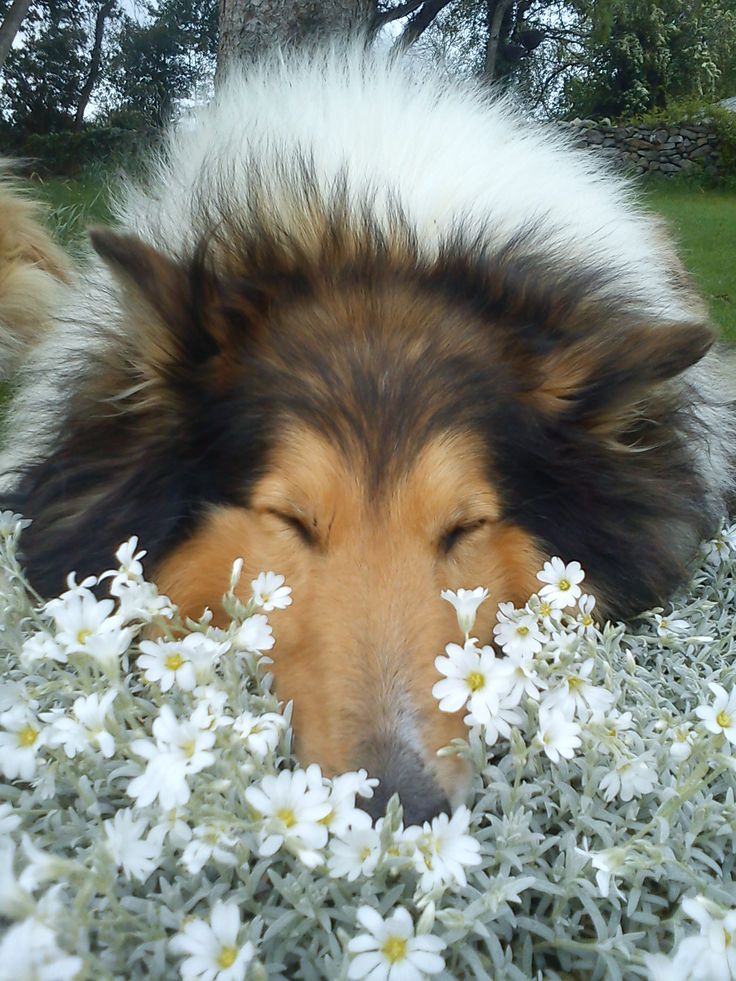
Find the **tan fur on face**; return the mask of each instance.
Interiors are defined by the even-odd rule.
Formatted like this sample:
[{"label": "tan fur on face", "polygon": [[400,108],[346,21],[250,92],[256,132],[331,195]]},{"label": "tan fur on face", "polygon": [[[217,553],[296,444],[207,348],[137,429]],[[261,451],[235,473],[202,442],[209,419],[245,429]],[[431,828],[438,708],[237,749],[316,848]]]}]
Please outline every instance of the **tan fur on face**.
[{"label": "tan fur on face", "polygon": [[[488,643],[498,601],[523,602],[533,590],[541,555],[525,533],[500,521],[497,498],[485,475],[483,446],[471,436],[438,437],[420,453],[407,473],[372,500],[358,471],[319,436],[305,428],[285,436],[252,496],[251,508],[220,508],[212,512],[198,533],[168,558],[158,573],[158,585],[191,616],[199,616],[206,605],[223,621],[219,599],[227,588],[232,562],[241,555],[245,560],[244,596],[250,579],[263,569],[281,572],[293,588],[293,607],[271,614],[276,642],[273,667],[279,698],[293,701],[297,752],[304,763],[318,761],[328,773],[370,766],[370,741],[394,738],[399,730],[432,768],[448,796],[456,797],[461,773],[455,760],[437,760],[436,751],[464,731],[461,715],[441,714],[430,690],[439,677],[433,662],[448,642],[460,640],[453,608],[439,597],[441,589],[487,585],[492,595],[480,610],[475,634]],[[447,556],[441,551],[442,536],[456,525],[475,526]],[[313,544],[306,544],[288,520],[300,520],[313,536]]]}]

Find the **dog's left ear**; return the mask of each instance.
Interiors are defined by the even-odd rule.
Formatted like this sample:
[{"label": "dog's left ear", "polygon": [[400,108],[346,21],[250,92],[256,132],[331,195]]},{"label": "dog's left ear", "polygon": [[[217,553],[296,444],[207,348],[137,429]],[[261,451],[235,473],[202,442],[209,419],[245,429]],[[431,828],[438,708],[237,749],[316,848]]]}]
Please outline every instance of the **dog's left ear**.
[{"label": "dog's left ear", "polygon": [[716,340],[716,333],[710,326],[697,323],[673,322],[669,323],[613,323],[600,330],[563,338],[551,349],[536,358],[523,398],[544,414],[592,425],[615,425],[617,420],[626,416],[628,410],[647,400],[658,386],[672,379],[703,358]]}]

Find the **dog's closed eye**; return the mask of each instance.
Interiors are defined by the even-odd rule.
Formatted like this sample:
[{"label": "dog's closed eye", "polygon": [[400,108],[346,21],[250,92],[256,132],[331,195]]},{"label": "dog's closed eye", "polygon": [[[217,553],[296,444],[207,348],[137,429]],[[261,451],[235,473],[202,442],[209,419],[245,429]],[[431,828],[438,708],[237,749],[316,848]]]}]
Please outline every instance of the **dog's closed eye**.
[{"label": "dog's closed eye", "polygon": [[459,523],[451,527],[444,532],[440,538],[439,543],[439,550],[442,555],[448,555],[463,541],[488,524],[487,519],[483,518],[471,522]]}]

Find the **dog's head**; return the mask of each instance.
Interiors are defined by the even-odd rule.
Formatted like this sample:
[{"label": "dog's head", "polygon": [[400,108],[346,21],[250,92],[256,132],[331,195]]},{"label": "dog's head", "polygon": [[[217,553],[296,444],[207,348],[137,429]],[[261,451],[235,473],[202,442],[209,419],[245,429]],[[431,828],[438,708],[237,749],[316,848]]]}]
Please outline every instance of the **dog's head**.
[{"label": "dog's head", "polygon": [[[276,242],[230,251],[212,243],[191,261],[177,261],[131,237],[98,231],[93,242],[121,283],[125,324],[118,356],[90,370],[71,406],[68,434],[52,465],[27,480],[29,513],[40,518],[28,551],[31,567],[70,563],[70,517],[85,499],[93,504],[75,518],[77,537],[95,520],[108,549],[133,532],[150,548],[159,585],[189,614],[198,617],[206,606],[218,613],[234,559],[245,558],[244,584],[262,569],[281,572],[293,589],[293,607],[273,614],[275,680],[280,698],[293,701],[296,750],[304,762],[319,761],[328,773],[363,767],[382,781],[376,807],[398,790],[410,821],[423,820],[462,795],[466,776],[456,758],[438,757],[436,751],[463,732],[462,717],[440,713],[431,694],[435,658],[458,633],[452,608],[440,599],[441,589],[485,585],[490,592],[475,631],[487,643],[497,601],[523,603],[536,586],[535,574],[550,553],[582,561],[608,612],[630,612],[659,598],[683,574],[682,531],[698,536],[702,493],[682,436],[688,409],[670,380],[706,353],[712,333],[701,325],[655,325],[595,296],[595,277],[550,273],[518,243],[493,256],[449,247],[439,260],[422,261],[407,236],[393,243],[378,237],[358,249],[348,232],[334,229],[328,243],[312,254]],[[63,463],[66,473],[63,504],[42,487]],[[92,404],[112,406],[112,419],[88,411]],[[80,571],[103,558],[88,554],[77,561]],[[54,542],[54,508],[66,519]]]}]

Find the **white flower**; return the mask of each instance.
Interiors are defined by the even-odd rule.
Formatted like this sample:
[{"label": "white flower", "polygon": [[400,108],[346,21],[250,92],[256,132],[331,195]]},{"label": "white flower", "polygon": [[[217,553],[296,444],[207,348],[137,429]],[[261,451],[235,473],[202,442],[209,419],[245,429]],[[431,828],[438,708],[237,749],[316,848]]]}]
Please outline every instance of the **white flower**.
[{"label": "white flower", "polygon": [[272,649],[275,642],[267,617],[262,614],[253,614],[241,624],[233,638],[233,648],[237,650],[256,653],[261,653]]},{"label": "white flower", "polygon": [[245,791],[246,800],[260,818],[261,824],[259,831],[259,853],[266,857],[275,854],[280,848],[285,847],[294,852],[307,867],[313,868],[323,860],[320,850],[327,844],[328,832],[323,822],[331,810],[326,786],[315,786],[314,771],[310,769],[310,774],[303,770],[281,771],[277,776],[265,775],[258,786],[249,786]]},{"label": "white flower", "polygon": [[0,806],[0,837],[8,835],[22,824],[22,819],[20,815],[16,813],[11,803],[2,803]]},{"label": "white flower", "polygon": [[575,848],[576,852],[583,856],[592,863],[593,867],[597,870],[596,880],[601,897],[608,898],[613,883],[614,895],[621,896],[614,877],[621,872],[626,863],[626,855],[624,850],[620,848],[613,848],[598,852],[587,851],[587,845],[583,848]]},{"label": "white flower", "polygon": [[14,981],[71,981],[78,976],[82,969],[83,963],[80,957],[68,955],[58,947],[54,932],[34,917],[30,917],[10,927],[0,943],[0,977]]},{"label": "white flower", "polygon": [[[482,729],[485,741],[488,746],[493,746],[501,738],[509,739],[511,732],[511,728],[522,724],[524,720],[524,713],[518,708],[518,700],[507,699],[496,705],[489,720],[483,724]],[[477,724],[475,717],[471,714],[465,717],[465,723],[470,726]]]},{"label": "white flower", "polygon": [[649,955],[645,960],[654,981],[732,981],[736,976],[736,908],[726,911],[716,907],[701,895],[694,899],[686,898],[682,901],[682,910],[700,925],[700,935],[688,937],[681,941],[672,959],[659,955]]},{"label": "white flower", "polygon": [[593,616],[593,611],[597,602],[592,595],[587,594],[583,594],[578,601],[578,612],[576,616],[576,621],[577,625],[575,631],[581,636],[593,638],[597,632],[596,622]]},{"label": "white flower", "polygon": [[164,705],[153,725],[153,734],[156,740],[155,744],[148,740],[134,740],[130,745],[132,752],[145,758],[148,762],[144,773],[132,780],[127,789],[128,794],[136,799],[139,807],[146,807],[158,797],[161,807],[166,810],[186,804],[191,795],[186,776],[199,772],[214,762],[214,755],[210,752],[215,740],[215,734],[204,726],[210,725],[210,717],[206,712],[199,714],[195,711],[189,720],[178,721],[169,706]]},{"label": "white flower", "polygon": [[254,602],[268,612],[277,609],[284,609],[292,603],[291,588],[284,585],[284,577],[271,572],[265,572],[258,575],[256,579],[251,582]]},{"label": "white flower", "polygon": [[555,704],[563,713],[571,717],[577,714],[581,719],[597,721],[603,718],[614,702],[614,695],[607,689],[592,684],[590,680],[595,661],[591,658],[565,674],[558,686],[549,690],[545,698],[545,705],[551,708]]},{"label": "white flower", "polygon": [[712,705],[700,705],[695,710],[697,716],[701,719],[708,730],[715,734],[723,734],[730,743],[736,746],[736,686],[728,693],[720,684],[710,683],[709,687],[716,697]]},{"label": "white flower", "polygon": [[[541,626],[548,631],[554,632],[558,630],[561,623],[562,611],[546,599],[542,600],[539,596],[533,595],[527,603],[525,607],[526,612],[536,617]],[[513,609],[513,604],[499,604],[499,610],[508,605]]]},{"label": "white flower", "polygon": [[540,628],[535,615],[521,611],[515,611],[512,619],[500,611],[497,615],[499,621],[493,628],[493,632],[496,642],[508,656],[523,658],[535,655],[541,651],[545,639],[545,635]]},{"label": "white flower", "polygon": [[158,824],[154,827],[161,830],[164,838],[168,837],[169,841],[174,848],[182,848],[192,839],[192,831],[188,824],[184,821],[179,811],[175,808],[162,814]]},{"label": "white flower", "polygon": [[657,783],[657,773],[649,766],[644,758],[621,760],[612,771],[605,776],[600,782],[599,787],[606,801],[611,801],[618,795],[622,801],[629,801],[650,792]]},{"label": "white flower", "polygon": [[256,954],[256,948],[252,942],[240,943],[238,937],[241,928],[240,913],[236,903],[219,902],[213,907],[209,922],[197,918],[185,923],[181,932],[170,941],[170,948],[173,953],[186,957],[180,966],[182,979],[201,979],[205,981],[241,981],[245,978],[248,966]]},{"label": "white flower", "polygon": [[242,712],[233,722],[232,731],[240,737],[246,749],[257,759],[263,759],[277,748],[281,734],[286,728],[286,719],[278,713],[266,713],[255,715],[248,712]]},{"label": "white flower", "polygon": [[526,656],[512,655],[501,662],[505,672],[508,689],[506,697],[511,701],[520,701],[524,694],[538,702],[542,690],[547,687],[547,682],[542,679],[537,670],[538,665],[534,658]]},{"label": "white flower", "polygon": [[159,683],[163,692],[170,690],[175,682],[183,691],[192,691],[197,683],[203,684],[210,679],[215,665],[220,656],[230,649],[229,641],[218,642],[200,633],[191,633],[180,640],[174,641],[159,640],[154,642],[142,641],[139,646],[142,653],[138,660],[139,665],[145,669],[145,676],[148,681]]},{"label": "white flower", "polygon": [[420,875],[420,888],[426,893],[440,885],[445,886],[455,883],[466,886],[466,869],[481,863],[479,842],[467,833],[469,828],[471,815],[467,807],[461,805],[451,817],[443,813],[432,819],[431,823],[425,822],[422,828],[416,826],[406,829],[404,837],[408,840],[414,841],[416,848],[414,859],[415,868]]},{"label": "white flower", "polygon": [[127,878],[145,881],[158,866],[161,858],[165,829],[160,825],[150,831],[147,838],[143,837],[148,825],[147,818],[134,818],[132,810],[128,808],[117,811],[112,819],[105,820],[103,825],[108,849],[117,867],[122,869]]},{"label": "white flower", "polygon": [[553,763],[558,763],[561,757],[568,759],[573,759],[575,749],[580,747],[581,743],[580,735],[581,729],[580,725],[568,718],[560,709],[554,707],[546,711],[539,711],[539,738],[545,753]]},{"label": "white flower", "polygon": [[390,916],[385,919],[373,908],[363,905],[357,909],[357,921],[367,932],[358,935],[349,942],[348,951],[354,955],[348,970],[348,980],[355,981],[368,978],[372,981],[420,981],[423,977],[441,972],[446,964],[439,952],[447,946],[441,939],[428,934],[416,936],[410,914],[402,907],[395,908]]},{"label": "white flower", "polygon": [[331,876],[354,881],[360,876],[371,876],[375,870],[381,857],[381,844],[379,832],[369,824],[367,826],[351,827],[344,830],[339,837],[331,837],[329,844],[330,853],[327,862]]},{"label": "white flower", "polygon": [[[106,727],[106,717],[117,694],[116,690],[110,690],[101,698],[97,693],[77,698],[72,707],[75,718],[64,717],[51,719],[51,713],[48,713],[51,724],[47,730],[46,741],[48,745],[53,747],[62,746],[68,758],[74,758],[76,754],[89,748],[91,744],[96,743],[105,758],[111,758],[115,749],[115,740]],[[46,720],[46,716],[42,713],[41,718]]]},{"label": "white flower", "polygon": [[91,591],[82,585],[65,592],[60,598],[49,601],[44,609],[54,620],[56,628],[56,640],[67,655],[78,653],[86,654],[104,667],[117,664],[120,657],[127,649],[133,637],[133,630],[122,627],[122,617],[113,614],[114,602],[108,599],[98,601]]},{"label": "white flower", "polygon": [[574,606],[581,596],[582,591],[579,585],[583,580],[585,576],[579,562],[572,562],[566,565],[560,557],[553,557],[550,561],[545,563],[542,571],[537,574],[537,579],[546,584],[539,592],[540,598],[547,599],[550,604],[559,608]]},{"label": "white flower", "polygon": [[725,562],[730,561],[736,551],[736,525],[729,528],[724,528],[720,535],[716,536],[713,540],[705,544],[705,559],[709,564],[717,567]]},{"label": "white flower", "polygon": [[160,594],[154,584],[144,581],[130,580],[126,577],[121,576],[113,579],[109,588],[111,594],[115,596],[118,602],[117,613],[125,624],[135,621],[150,622],[155,616],[160,616],[170,619],[174,614],[174,609],[170,599],[166,596]]},{"label": "white flower", "polygon": [[26,670],[35,662],[39,660],[51,660],[61,663],[66,663],[68,659],[66,652],[62,650],[51,635],[43,631],[39,631],[24,640],[20,656],[21,663]]},{"label": "white flower", "polygon": [[478,587],[472,590],[458,589],[455,593],[451,590],[445,590],[441,592],[441,598],[451,603],[455,609],[458,623],[462,632],[467,637],[470,633],[475,623],[478,608],[488,596],[488,590],[482,587]]},{"label": "white flower", "polygon": [[687,621],[680,619],[674,619],[655,613],[653,615],[656,622],[656,631],[658,636],[662,638],[668,638],[675,634],[680,634],[688,630],[689,626]]},{"label": "white flower", "polygon": [[181,862],[190,874],[195,875],[211,860],[221,865],[232,866],[237,862],[230,849],[236,847],[237,841],[233,836],[225,834],[222,829],[214,824],[206,824],[194,828],[192,840],[187,844],[181,857]]},{"label": "white flower", "polygon": [[147,554],[146,550],[136,551],[138,547],[138,540],[137,536],[133,536],[126,542],[120,545],[115,554],[115,556],[119,564],[118,575],[123,576],[130,580],[137,580],[141,578],[143,574],[143,568],[140,560]]},{"label": "white flower", "polygon": [[0,731],[0,769],[8,780],[19,778],[26,781],[32,779],[36,771],[38,749],[45,743],[45,732],[29,708],[21,704],[0,714],[0,725],[6,731]]},{"label": "white flower", "polygon": [[693,731],[690,723],[684,722],[672,730],[672,742],[670,748],[670,755],[674,761],[679,763],[688,759],[691,754],[697,734]]},{"label": "white flower", "polygon": [[350,827],[366,827],[371,825],[371,818],[366,812],[356,806],[356,795],[372,798],[374,788],[380,782],[375,778],[368,778],[367,771],[363,770],[341,774],[328,781],[323,780],[319,767],[309,766],[307,772],[310,783],[319,788],[319,781],[324,781],[329,793],[330,810],[322,822],[332,834],[341,834]]},{"label": "white flower", "polygon": [[432,693],[439,702],[440,711],[456,713],[466,705],[477,722],[482,723],[488,720],[499,699],[499,683],[505,677],[506,671],[502,662],[497,659],[492,648],[488,646],[478,649],[476,640],[470,637],[462,647],[456,644],[448,644],[445,649],[447,657],[436,657],[435,668],[446,677],[433,686]]}]

